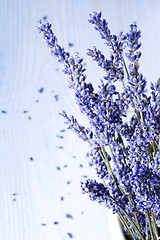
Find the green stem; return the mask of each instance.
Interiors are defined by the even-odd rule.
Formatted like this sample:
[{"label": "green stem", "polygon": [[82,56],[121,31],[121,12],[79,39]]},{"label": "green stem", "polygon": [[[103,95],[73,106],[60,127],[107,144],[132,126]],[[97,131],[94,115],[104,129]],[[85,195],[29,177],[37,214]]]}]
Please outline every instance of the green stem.
[{"label": "green stem", "polygon": [[[110,174],[115,182],[117,188],[118,188],[118,184],[116,179],[112,171],[107,155],[105,151],[104,147],[101,147],[102,152],[102,154],[100,150],[100,153],[105,163]],[[125,210],[121,208],[121,206],[118,207],[121,209],[121,210],[127,217],[132,224],[135,229],[141,238],[143,240],[144,240],[144,239],[139,229],[134,223],[130,217],[125,211]]]},{"label": "green stem", "polygon": [[151,239],[154,240],[154,236],[152,227],[151,222],[151,221],[148,211],[146,213],[148,219],[150,232],[151,234]]},{"label": "green stem", "polygon": [[134,112],[136,113],[138,121],[141,127],[141,123],[138,111],[135,109]]},{"label": "green stem", "polygon": [[[124,225],[130,235],[132,236],[133,240],[137,240],[136,239],[132,231],[129,227],[127,223],[127,219],[124,218],[120,212],[120,211],[117,213],[120,221],[121,221],[122,225]],[[104,183],[104,179],[103,181],[105,186],[107,187],[105,181]],[[111,202],[113,200],[111,196],[110,199],[111,197]]]},{"label": "green stem", "polygon": [[[141,120],[143,123],[144,120],[142,111],[140,111]],[[140,99],[138,94],[137,98],[140,105]]]},{"label": "green stem", "polygon": [[[118,184],[115,176],[114,175],[108,159],[106,152],[103,146],[102,148],[101,146],[102,154],[100,150],[100,153],[108,170],[111,176],[114,181],[116,186],[120,191],[122,194],[123,196],[124,193],[120,186]],[[112,155],[113,154],[112,150],[110,146],[109,144],[109,146],[111,150]]]},{"label": "green stem", "polygon": [[[108,158],[105,151],[104,147],[101,147],[101,149],[103,153],[103,155],[102,156],[105,163],[107,167],[110,174],[115,182],[117,188],[119,188],[123,195],[124,193],[120,187],[119,187],[116,179],[112,171]],[[134,211],[135,220],[137,224],[139,230],[140,230],[140,226],[137,216],[137,215]],[[111,153],[113,154],[112,150],[110,145],[109,145]],[[132,201],[129,199],[131,203],[132,205]],[[105,157],[105,159],[103,158]],[[104,157],[103,156],[104,154]]]},{"label": "green stem", "polygon": [[147,217],[147,213],[145,213],[146,223],[146,240],[148,240],[149,236],[148,235],[148,224]]},{"label": "green stem", "polygon": [[[137,214],[138,213],[134,212],[134,215],[136,223],[140,231],[141,231],[141,227],[140,224],[138,220]],[[134,205],[135,208],[135,204],[133,198],[132,193],[131,191],[129,198],[131,204]],[[133,203],[132,204],[132,202],[133,202]]]},{"label": "green stem", "polygon": [[125,154],[126,152],[126,151],[124,143],[122,138],[119,132],[117,132],[118,137],[120,142],[122,143]]},{"label": "green stem", "polygon": [[128,233],[129,233],[133,240],[137,240],[136,239],[132,231],[128,226],[125,220],[121,214],[122,213],[118,212],[118,216],[122,224],[122,226],[123,224],[125,228],[126,228]]},{"label": "green stem", "polygon": [[128,77],[129,77],[129,73],[128,70],[126,66],[126,64],[123,57],[122,58],[123,63],[127,76]]},{"label": "green stem", "polygon": [[152,220],[153,224],[154,232],[156,236],[156,239],[159,239],[159,235],[156,223],[153,211],[151,210],[152,219],[153,221]]},{"label": "green stem", "polygon": [[102,154],[100,150],[100,153],[105,163],[105,165],[106,165],[109,172],[111,176],[115,182],[117,188],[118,188],[118,184],[116,179],[112,171],[108,158],[105,150],[104,147],[101,147],[102,152]]},{"label": "green stem", "polygon": [[145,240],[137,226],[135,224],[127,213],[122,207],[118,205],[118,206],[122,212],[126,215],[129,221],[130,221],[137,232],[142,240]]},{"label": "green stem", "polygon": [[[122,58],[123,63],[127,76],[128,78],[129,76],[129,74],[126,64],[124,60],[124,58]],[[136,113],[137,110],[135,110],[136,114],[138,118],[139,124],[140,122],[139,116],[137,111]],[[140,113],[141,119],[143,122],[143,114],[141,110]],[[138,94],[137,98],[139,103],[140,103],[140,99]],[[125,86],[124,87],[125,89]]]},{"label": "green stem", "polygon": [[[155,235],[156,239],[159,239],[159,235],[155,220],[155,219],[152,209],[150,209],[152,218],[152,221],[149,215],[149,213],[147,210],[147,215],[149,223],[149,226],[151,233],[152,236],[152,230]],[[150,185],[150,183],[148,179],[148,184],[149,194],[151,194]],[[149,169],[149,164],[147,164],[147,168]],[[152,227],[153,224],[153,229]]]}]

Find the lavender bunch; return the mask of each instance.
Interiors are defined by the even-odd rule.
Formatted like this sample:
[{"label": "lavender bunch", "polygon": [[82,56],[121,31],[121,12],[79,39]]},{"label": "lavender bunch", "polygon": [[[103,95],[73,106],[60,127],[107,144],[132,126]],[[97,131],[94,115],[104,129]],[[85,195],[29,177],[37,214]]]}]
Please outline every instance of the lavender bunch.
[{"label": "lavender bunch", "polygon": [[[113,213],[117,213],[125,232],[134,240],[156,240],[160,239],[160,235],[158,227],[160,227],[160,80],[150,85],[151,92],[149,96],[147,94],[146,85],[147,83],[145,78],[139,70],[139,62],[141,55],[140,49],[141,45],[140,41],[141,33],[136,24],[131,24],[129,32],[125,34],[122,32],[116,36],[112,34],[105,19],[102,19],[101,13],[92,13],[88,21],[94,25],[96,30],[100,33],[101,37],[110,49],[110,55],[106,57],[102,52],[95,47],[88,49],[87,53],[104,71],[104,79],[100,81],[97,93],[94,89],[93,85],[87,81],[83,60],[78,53],[73,57],[60,46],[51,28],[51,24],[40,20],[37,28],[43,37],[51,51],[51,55],[56,57],[63,65],[63,71],[68,77],[69,87],[73,89],[75,93],[75,100],[78,105],[80,110],[87,118],[89,122],[89,127],[82,126],[74,116],[68,116],[65,110],[61,113],[69,129],[73,130],[80,138],[89,143],[90,149],[91,163],[95,167],[99,181],[89,179],[85,182],[81,184],[83,193],[87,193],[91,200],[106,204],[107,208],[112,209]],[[123,91],[117,91],[117,85],[122,85]],[[129,117],[131,110],[133,115]]]}]

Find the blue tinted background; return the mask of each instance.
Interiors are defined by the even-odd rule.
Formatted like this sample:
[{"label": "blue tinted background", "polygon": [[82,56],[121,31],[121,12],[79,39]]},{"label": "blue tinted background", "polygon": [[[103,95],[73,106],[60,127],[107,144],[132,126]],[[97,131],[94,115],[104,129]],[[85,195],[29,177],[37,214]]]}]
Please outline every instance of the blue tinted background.
[{"label": "blue tinted background", "polygon": [[86,64],[88,79],[94,85],[98,84],[99,79],[103,77],[103,73],[90,58],[86,56],[87,49],[95,45],[105,53],[109,53],[99,35],[88,22],[89,13],[102,10],[104,19],[106,18],[113,33],[127,32],[131,23],[136,22],[142,31],[142,47],[141,70],[149,82],[156,81],[160,74],[160,0],[94,0],[0,0],[0,7],[0,103],[0,187],[1,191],[0,202],[0,239],[7,240],[66,240],[71,237],[70,233],[78,240],[93,240],[104,239],[112,240],[122,239],[118,227],[116,218],[111,216],[106,208],[90,201],[87,196],[82,195],[79,181],[85,181],[86,177],[95,178],[95,172],[88,164],[89,159],[87,155],[89,151],[88,146],[69,131],[65,131],[66,127],[58,113],[64,109],[68,114],[72,114],[78,117],[80,123],[86,123],[86,119],[82,116],[74,102],[74,94],[67,86],[67,79],[61,71],[61,65],[52,57],[36,27],[38,20],[46,16],[53,26],[54,31],[58,38],[60,44],[73,54],[78,51],[83,58]]}]

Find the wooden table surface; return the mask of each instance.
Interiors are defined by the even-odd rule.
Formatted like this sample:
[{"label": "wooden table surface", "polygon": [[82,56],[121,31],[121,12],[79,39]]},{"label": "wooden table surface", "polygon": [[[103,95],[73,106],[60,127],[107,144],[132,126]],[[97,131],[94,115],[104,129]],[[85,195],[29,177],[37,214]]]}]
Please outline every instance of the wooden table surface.
[{"label": "wooden table surface", "polygon": [[92,25],[88,23],[88,15],[94,11],[103,11],[103,18],[106,18],[113,33],[117,34],[121,31],[127,32],[130,24],[136,22],[142,31],[142,47],[141,70],[149,82],[156,81],[160,74],[160,0],[0,0],[0,6],[0,91],[0,193],[0,240],[67,240],[72,236],[78,240],[104,240],[121,239],[116,220],[111,217],[106,208],[90,201],[87,196],[81,194],[80,181],[85,181],[86,177],[95,178],[95,170],[88,166],[88,146],[79,139],[72,133],[67,130],[59,114],[63,109],[70,114],[76,115],[81,123],[85,122],[74,102],[74,94],[68,87],[66,78],[61,71],[61,65],[52,57],[36,27],[38,20],[46,16],[53,26],[54,32],[58,37],[60,44],[73,54],[77,51],[85,59],[89,81],[96,85],[103,74],[86,54],[87,49],[95,45],[105,52],[107,48]]}]

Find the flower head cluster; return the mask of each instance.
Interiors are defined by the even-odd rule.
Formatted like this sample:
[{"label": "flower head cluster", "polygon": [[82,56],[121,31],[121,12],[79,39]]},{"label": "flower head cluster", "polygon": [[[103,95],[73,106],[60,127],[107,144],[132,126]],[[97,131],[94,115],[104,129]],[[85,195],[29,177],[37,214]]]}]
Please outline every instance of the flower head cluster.
[{"label": "flower head cluster", "polygon": [[[48,22],[39,21],[38,30],[42,35],[51,51],[51,54],[57,58],[57,60],[63,64],[63,71],[68,77],[69,87],[73,89],[75,93],[75,100],[79,107],[81,112],[86,116],[89,121],[89,127],[82,126],[73,116],[69,117],[64,111],[61,114],[64,118],[69,128],[78,134],[83,140],[88,142],[91,149],[91,163],[95,168],[100,181],[88,179],[82,186],[83,193],[89,194],[90,199],[102,203],[102,202],[115,213],[117,213],[125,231],[129,234],[132,239],[146,240],[159,240],[159,235],[158,228],[160,220],[160,79],[155,84],[151,83],[151,93],[149,97],[147,94],[146,85],[147,83],[145,77],[139,71],[139,63],[141,55],[140,49],[141,45],[140,41],[141,33],[136,24],[130,24],[129,33],[116,35],[112,34],[105,19],[102,19],[101,13],[92,13],[90,17],[89,21],[100,34],[102,38],[110,49],[110,55],[106,56],[99,50],[95,46],[86,53],[104,70],[104,79],[100,81],[97,92],[95,92],[93,85],[87,82],[83,60],[78,53],[73,57],[60,46],[56,37],[52,31],[51,26]],[[115,81],[122,85],[123,90],[118,92]],[[130,116],[129,112],[134,113]],[[129,61],[129,65],[125,63]]]}]

